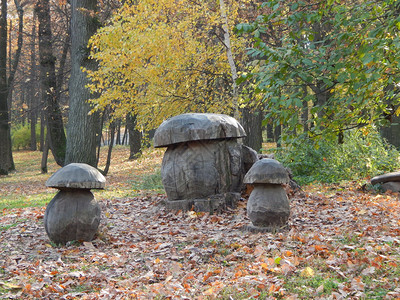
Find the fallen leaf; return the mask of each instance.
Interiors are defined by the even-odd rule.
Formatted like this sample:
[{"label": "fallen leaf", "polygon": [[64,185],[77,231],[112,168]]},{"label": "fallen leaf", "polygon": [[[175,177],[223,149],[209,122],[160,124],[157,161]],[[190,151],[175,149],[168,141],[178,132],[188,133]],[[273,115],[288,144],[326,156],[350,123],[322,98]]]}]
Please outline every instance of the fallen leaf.
[{"label": "fallen leaf", "polygon": [[365,269],[361,272],[361,275],[367,276],[368,275],[374,274],[376,269],[376,268],[372,266],[373,267],[369,267]]},{"label": "fallen leaf", "polygon": [[16,284],[5,282],[0,282],[0,286],[1,284],[4,288],[9,289],[22,289],[23,287],[23,286]]},{"label": "fallen leaf", "polygon": [[315,273],[313,269],[309,267],[307,267],[303,269],[300,274],[303,277],[314,277],[315,275]]}]

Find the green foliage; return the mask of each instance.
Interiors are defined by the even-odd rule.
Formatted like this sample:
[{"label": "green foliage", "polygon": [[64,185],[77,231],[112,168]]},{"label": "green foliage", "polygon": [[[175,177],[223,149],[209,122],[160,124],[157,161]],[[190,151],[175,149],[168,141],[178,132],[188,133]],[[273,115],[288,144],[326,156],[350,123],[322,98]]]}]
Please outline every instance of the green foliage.
[{"label": "green foliage", "polygon": [[[13,150],[28,149],[30,148],[31,137],[30,126],[29,124],[24,125],[20,124],[20,125],[15,126],[12,130],[11,134]],[[38,124],[36,127],[36,140],[38,141],[40,137],[40,129]]]},{"label": "green foliage", "polygon": [[249,72],[243,75],[241,80],[253,82],[257,87],[256,92],[262,95],[267,112],[267,118],[274,120],[278,124],[284,124],[290,128],[287,135],[295,135],[295,129],[301,130],[305,114],[311,130],[307,133],[312,137],[322,135],[327,139],[335,139],[339,131],[382,122],[384,114],[392,114],[399,101],[397,84],[400,79],[400,36],[398,31],[400,24],[399,1],[386,0],[382,1],[320,1],[312,5],[301,1],[289,1],[267,0],[262,5],[264,12],[251,24],[239,24],[237,28],[239,32],[251,34],[254,44],[248,53],[252,61],[249,67]]},{"label": "green foliage", "polygon": [[306,184],[316,181],[328,183],[338,182],[344,180],[355,180],[392,171],[400,167],[400,155],[399,151],[382,139],[376,129],[370,132],[358,130],[352,130],[345,133],[345,139],[343,144],[339,144],[335,141],[327,140],[316,141],[306,137],[301,137],[286,148],[278,149],[276,156],[283,164],[291,169],[296,179],[300,184]]}]

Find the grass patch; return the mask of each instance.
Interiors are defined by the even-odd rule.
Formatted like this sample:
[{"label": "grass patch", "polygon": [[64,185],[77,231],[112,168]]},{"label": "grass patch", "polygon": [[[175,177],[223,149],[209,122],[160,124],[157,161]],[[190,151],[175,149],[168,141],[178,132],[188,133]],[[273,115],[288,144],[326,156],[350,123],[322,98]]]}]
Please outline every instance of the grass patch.
[{"label": "grass patch", "polygon": [[13,223],[13,224],[4,225],[0,225],[0,231],[7,231],[7,230],[16,226],[17,226],[17,223]]},{"label": "grass patch", "polygon": [[283,286],[287,292],[291,293],[296,294],[301,298],[308,299],[311,295],[315,294],[317,289],[321,286],[323,286],[323,291],[317,296],[326,295],[330,295],[334,290],[338,288],[340,282],[343,281],[342,279],[329,277],[323,277],[322,275],[318,275],[314,277],[306,278],[300,276],[300,275],[298,276],[287,277]]},{"label": "grass patch", "polygon": [[16,227],[18,224],[23,223],[27,221],[27,219],[23,218],[25,219],[18,219],[15,223],[4,225],[0,225],[0,231],[6,231],[11,228]]},{"label": "grass patch", "polygon": [[[143,191],[148,192],[165,193],[161,181],[161,174],[160,169],[163,151],[158,149],[146,149],[141,157],[135,160],[129,160],[129,147],[125,146],[119,146],[114,148],[109,173],[106,177],[106,189],[93,191],[96,200],[131,197],[136,197]],[[55,162],[50,153],[48,160],[48,174],[42,174],[40,170],[42,152],[36,151],[14,151],[13,155],[16,168],[16,171],[6,176],[0,176],[0,211],[18,208],[33,207],[42,207],[48,204],[58,191],[57,189],[47,188],[44,184],[50,176],[60,168]],[[100,169],[105,168],[102,164],[106,159],[108,147],[102,147],[100,154]]]},{"label": "grass patch", "polygon": [[42,193],[30,196],[16,195],[10,195],[0,199],[0,210],[9,209],[31,207],[42,207],[48,204],[55,195],[55,193],[52,194],[48,193]]},{"label": "grass patch", "polygon": [[133,176],[131,180],[129,181],[133,190],[136,191],[143,191],[143,190],[156,192],[159,193],[164,193],[164,188],[162,184],[161,170],[157,169],[151,174],[145,174],[141,176],[135,175],[137,176]]}]

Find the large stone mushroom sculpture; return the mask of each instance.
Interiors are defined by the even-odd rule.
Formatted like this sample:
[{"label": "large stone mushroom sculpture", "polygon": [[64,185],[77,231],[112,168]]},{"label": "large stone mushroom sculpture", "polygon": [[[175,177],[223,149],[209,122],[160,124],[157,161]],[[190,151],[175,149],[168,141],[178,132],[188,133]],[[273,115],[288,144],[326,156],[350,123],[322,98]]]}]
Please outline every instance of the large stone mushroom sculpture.
[{"label": "large stone mushroom sculpture", "polygon": [[167,147],[163,160],[161,170],[162,180],[168,199],[166,203],[167,208],[189,210],[193,208],[197,211],[213,211],[224,205],[233,206],[235,201],[240,198],[240,191],[244,174],[243,167],[244,163],[243,152],[254,150],[244,147],[237,142],[239,138],[246,136],[244,129],[237,120],[227,115],[206,113],[189,113],[173,117],[163,122],[155,132],[154,141],[154,147]]},{"label": "large stone mushroom sculpture", "polygon": [[247,202],[247,213],[253,225],[246,228],[250,231],[274,231],[286,225],[290,214],[290,207],[288,198],[282,184],[288,183],[290,179],[287,171],[281,163],[276,160],[264,158],[254,163],[244,178],[244,183],[253,185],[254,187]]},{"label": "large stone mushroom sculpture", "polygon": [[82,163],[71,163],[55,172],[46,182],[46,186],[59,189],[59,191],[47,206],[44,217],[44,225],[47,234],[52,241],[58,244],[64,244],[69,241],[80,240],[87,241],[91,241],[97,231],[100,221],[101,210],[99,205],[92,194],[91,189],[103,189],[105,186],[105,178],[97,169],[89,165]]}]

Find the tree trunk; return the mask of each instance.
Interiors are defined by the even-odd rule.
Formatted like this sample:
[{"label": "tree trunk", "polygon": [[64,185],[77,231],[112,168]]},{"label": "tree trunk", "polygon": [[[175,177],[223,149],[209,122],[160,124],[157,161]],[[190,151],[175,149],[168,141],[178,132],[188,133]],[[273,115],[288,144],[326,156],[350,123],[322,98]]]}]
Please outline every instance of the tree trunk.
[{"label": "tree trunk", "polygon": [[127,145],[127,127],[125,123],[124,134],[123,132],[122,143],[120,144],[124,145]]},{"label": "tree trunk", "polygon": [[47,163],[48,159],[48,154],[49,148],[48,141],[48,137],[47,134],[45,138],[44,136],[44,142],[42,155],[41,166],[41,172],[44,174],[48,173]]},{"label": "tree trunk", "polygon": [[232,81],[232,93],[234,113],[234,116],[238,121],[239,117],[239,109],[238,100],[239,96],[238,93],[238,89],[236,81],[238,77],[236,67],[233,56],[229,30],[228,20],[226,8],[224,0],[219,0],[220,6],[220,10],[222,22],[222,26],[224,33],[224,45],[226,48],[227,57],[229,65],[230,65]]},{"label": "tree trunk", "polygon": [[52,38],[49,0],[39,0],[36,5],[35,10],[39,23],[39,48],[41,83],[43,101],[46,105],[45,112],[46,114],[48,142],[56,162],[60,166],[64,165],[66,141],[61,111],[57,100],[56,91],[58,90],[57,86],[55,68],[55,63],[56,59],[53,54],[52,43]]},{"label": "tree trunk", "polygon": [[269,122],[268,124],[267,122],[266,128],[267,138],[267,142],[273,142],[275,141],[274,134],[274,128],[273,124]]},{"label": "tree trunk", "polygon": [[67,59],[67,56],[69,52],[70,48],[70,32],[66,33],[66,34],[59,66],[56,77],[57,87],[56,95],[57,103],[61,103],[60,102],[65,75],[65,67]]},{"label": "tree trunk", "polygon": [[29,91],[28,95],[29,101],[29,112],[30,134],[30,151],[37,151],[36,129],[37,119],[37,112],[36,89],[35,90],[36,83],[36,50],[35,52],[36,46],[36,26],[35,13],[32,20],[33,22],[31,34],[31,56],[30,54],[31,61],[31,65],[29,87]]},{"label": "tree trunk", "polygon": [[247,135],[244,139],[243,142],[245,145],[253,149],[258,152],[262,149],[262,128],[263,114],[260,109],[252,109],[248,107],[242,108],[242,121],[241,123],[245,130]]},{"label": "tree trunk", "polygon": [[136,115],[134,115],[128,114],[126,118],[126,125],[128,129],[129,136],[130,154],[129,158],[130,160],[138,158],[139,155],[140,157],[141,151],[141,146],[142,135],[140,131],[135,128],[136,126]]},{"label": "tree trunk", "polygon": [[108,173],[111,162],[111,156],[114,143],[115,131],[116,129],[115,122],[111,122],[109,128],[109,129],[111,133],[110,143],[109,146],[108,151],[105,168],[102,172],[102,173],[105,177]]},{"label": "tree trunk", "polygon": [[380,133],[382,137],[386,139],[389,143],[393,145],[398,149],[400,149],[400,117],[395,114],[394,114],[390,116],[390,125],[380,128]]},{"label": "tree trunk", "polygon": [[[45,134],[46,136],[45,129],[45,115],[43,109],[41,109],[40,112],[40,140],[39,151],[44,151],[45,139]],[[40,104],[40,106],[43,107],[44,105],[41,99]],[[39,98],[42,99],[42,97]]]},{"label": "tree trunk", "polygon": [[281,147],[281,140],[280,140],[282,132],[282,125],[275,125],[274,132],[275,141],[278,148]]},{"label": "tree trunk", "polygon": [[12,168],[10,160],[11,149],[10,136],[10,132],[9,109],[7,100],[8,96],[7,78],[7,12],[7,0],[2,0],[1,4],[0,27],[0,142],[0,175],[6,175]]},{"label": "tree trunk", "polygon": [[22,48],[23,40],[23,36],[22,32],[23,26],[23,10],[18,1],[14,0],[18,15],[18,29],[17,48],[14,61],[10,65],[9,77],[7,79],[7,0],[2,0],[1,3],[0,26],[0,142],[0,174],[8,174],[8,172],[14,170],[15,167],[12,155],[12,148],[10,126],[10,114],[9,110],[11,105],[10,95],[14,81],[15,73],[17,69]]},{"label": "tree trunk", "polygon": [[115,145],[120,145],[121,143],[121,121],[120,119],[116,121],[116,138]]},{"label": "tree trunk", "polygon": [[74,162],[86,163],[97,168],[97,156],[96,150],[100,137],[100,118],[98,113],[89,114],[91,107],[87,100],[93,97],[90,92],[86,87],[88,80],[85,73],[81,69],[82,67],[93,70],[96,66],[96,62],[89,59],[89,50],[87,46],[89,38],[93,35],[98,27],[98,23],[95,12],[97,5],[97,0],[71,0],[71,6],[72,10],[71,21],[71,75],[69,84],[70,106],[69,119],[67,129],[68,138],[67,141],[66,164]]}]

